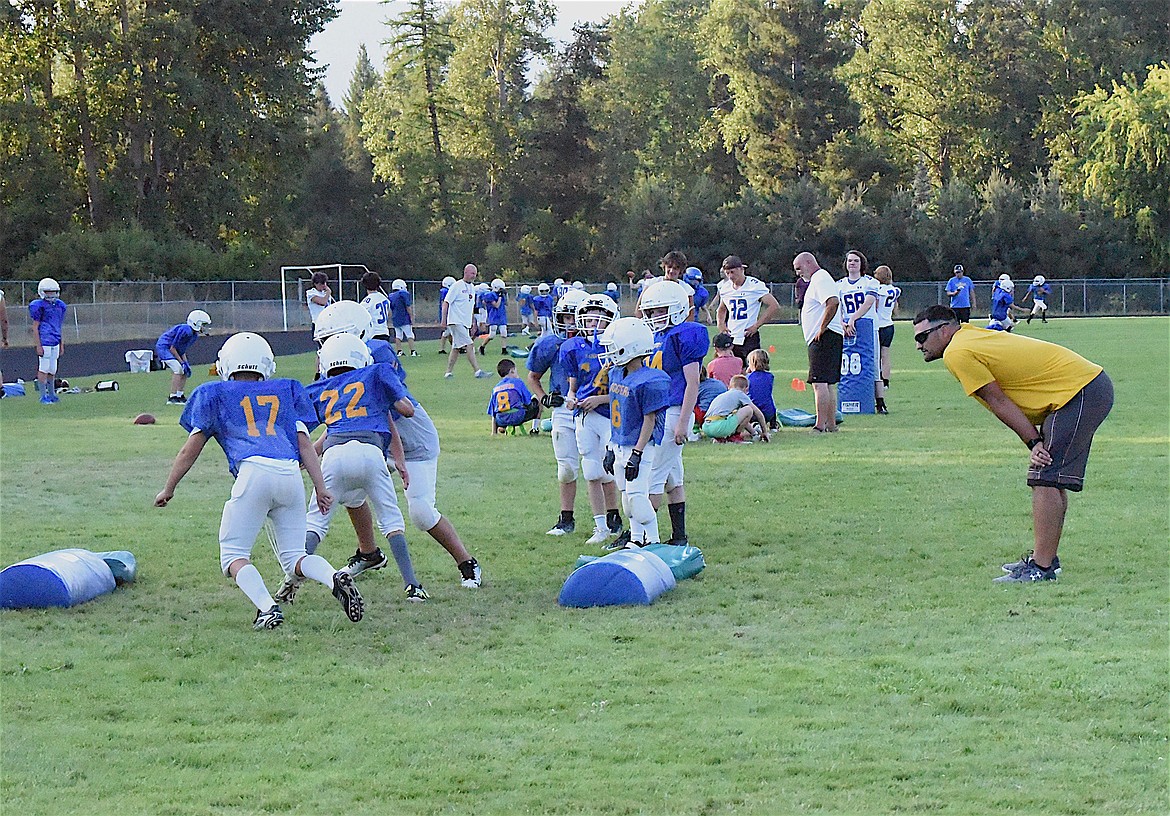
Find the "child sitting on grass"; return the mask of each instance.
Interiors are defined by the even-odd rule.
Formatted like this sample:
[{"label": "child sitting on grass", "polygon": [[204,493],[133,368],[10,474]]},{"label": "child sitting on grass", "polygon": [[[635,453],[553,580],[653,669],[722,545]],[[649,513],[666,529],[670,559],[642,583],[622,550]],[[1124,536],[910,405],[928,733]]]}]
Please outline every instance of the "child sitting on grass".
[{"label": "child sitting on grass", "polygon": [[748,378],[742,375],[737,375],[731,378],[730,388],[712,401],[703,425],[703,433],[714,440],[741,442],[749,441],[745,436],[757,436],[766,443],[769,439],[767,423],[761,411],[751,401],[747,393],[749,386]]},{"label": "child sitting on grass", "polygon": [[730,386],[730,381],[733,376],[743,373],[743,361],[732,352],[733,340],[732,335],[725,333],[719,333],[714,338],[712,343],[715,349],[715,358],[708,363],[706,369],[709,377],[719,380],[726,386]]},{"label": "child sitting on grass", "polygon": [[531,393],[524,381],[515,376],[516,364],[510,359],[502,359],[497,366],[497,373],[503,378],[492,390],[487,412],[492,418],[492,434],[505,433],[508,428],[515,428],[529,421],[539,419],[541,411],[540,403]]},{"label": "child sitting on grass", "polygon": [[768,352],[760,348],[749,353],[747,358],[748,368],[747,376],[749,384],[748,394],[753,404],[757,406],[765,418],[768,427],[773,430],[777,429],[778,425],[776,417],[777,411],[773,398],[774,376],[770,371],[770,360]]}]

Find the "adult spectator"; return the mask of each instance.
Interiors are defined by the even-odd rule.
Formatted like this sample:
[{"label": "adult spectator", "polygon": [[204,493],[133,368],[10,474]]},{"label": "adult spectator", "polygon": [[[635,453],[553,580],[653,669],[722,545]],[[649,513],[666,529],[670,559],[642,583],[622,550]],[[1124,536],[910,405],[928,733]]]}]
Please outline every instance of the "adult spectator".
[{"label": "adult spectator", "polygon": [[333,300],[327,276],[324,272],[318,271],[313,273],[311,280],[312,286],[306,292],[306,303],[310,316],[311,324],[315,328],[318,316]]},{"label": "adult spectator", "polygon": [[759,328],[773,319],[779,310],[778,302],[764,283],[753,276],[745,275],[745,265],[738,256],[732,255],[724,259],[721,270],[725,277],[717,286],[720,302],[717,312],[717,322],[719,331],[731,334],[733,339],[733,352],[746,365],[747,355],[761,346]]},{"label": "adult spectator", "polygon": [[1061,346],[1030,338],[960,324],[953,310],[943,306],[931,306],[915,315],[914,340],[926,363],[940,358],[970,396],[978,399],[1031,450],[1026,484],[1032,488],[1034,549],[1018,562],[1003,565],[1007,574],[994,580],[1025,583],[1055,580],[1060,567],[1057,553],[1067,509],[1068,491],[1081,492],[1093,435],[1111,410],[1114,396],[1112,382],[1102,367]]},{"label": "adult spectator", "polygon": [[469,263],[464,268],[462,278],[451,283],[442,305],[442,322],[450,332],[452,345],[444,377],[449,379],[454,377],[453,371],[461,349],[465,350],[469,363],[475,372],[475,378],[484,378],[491,376],[479,366],[470,332],[473,319],[476,291],[473,283],[479,271],[475,265]]},{"label": "adult spectator", "polygon": [[843,348],[843,332],[840,315],[837,283],[810,252],[800,252],[793,261],[793,267],[808,283],[801,312],[801,325],[808,349],[809,371],[807,381],[813,385],[816,410],[816,422],[813,429],[814,433],[836,432],[836,386],[840,379],[841,359]]},{"label": "adult spectator", "polygon": [[966,275],[962,263],[954,266],[953,275],[948,281],[946,287],[946,292],[950,299],[950,305],[960,321],[967,324],[970,320],[971,311],[976,305],[974,290],[974,284],[971,278]]}]

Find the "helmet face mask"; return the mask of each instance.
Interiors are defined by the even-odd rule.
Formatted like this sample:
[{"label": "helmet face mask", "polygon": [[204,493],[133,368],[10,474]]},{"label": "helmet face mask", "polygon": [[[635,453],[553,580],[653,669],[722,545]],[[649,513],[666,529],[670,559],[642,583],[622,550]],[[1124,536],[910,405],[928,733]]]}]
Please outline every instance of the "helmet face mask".
[{"label": "helmet face mask", "polygon": [[1014,290],[1014,283],[1008,274],[1001,274],[997,281],[996,286],[1004,291],[1010,292]]},{"label": "helmet face mask", "polygon": [[318,352],[319,369],[328,376],[337,368],[360,369],[372,364],[373,360],[368,348],[358,336],[344,332],[329,337],[322,345]]},{"label": "helmet face mask", "polygon": [[365,308],[355,301],[342,300],[327,306],[318,316],[314,331],[314,339],[320,342],[336,334],[345,332],[355,335],[364,340],[369,338],[372,327],[371,315]]},{"label": "helmet face mask", "polygon": [[542,295],[547,294],[551,291],[551,287],[546,283],[540,283],[537,288],[538,293]]},{"label": "helmet face mask", "polygon": [[1033,286],[1041,286],[1045,284],[1045,278],[1041,275],[1037,275],[1033,281]]},{"label": "helmet face mask", "polygon": [[505,289],[505,282],[499,278],[495,278],[491,283],[491,288],[493,291],[500,292]]},{"label": "helmet face mask", "polygon": [[207,329],[212,323],[210,316],[204,310],[194,310],[187,316],[186,324],[198,334],[203,335],[207,335]]},{"label": "helmet face mask", "polygon": [[624,366],[635,358],[648,355],[653,351],[654,345],[653,333],[643,321],[636,318],[618,318],[600,336],[599,341],[604,349],[598,357],[604,365]]},{"label": "helmet face mask", "polygon": [[578,290],[570,290],[559,299],[554,307],[553,316],[553,331],[556,336],[566,338],[575,333],[577,328],[576,318],[577,308],[586,300],[586,296]]},{"label": "helmet face mask", "polygon": [[612,299],[604,295],[589,295],[584,297],[576,308],[575,319],[576,327],[578,332],[602,332],[615,320],[619,317],[619,310]]},{"label": "helmet face mask", "polygon": [[271,379],[276,370],[276,362],[270,346],[264,338],[254,333],[245,332],[232,335],[220,349],[216,363],[216,368],[222,380],[229,381],[234,374],[245,372],[255,372],[265,380]]},{"label": "helmet face mask", "polygon": [[531,294],[532,288],[530,285],[525,284],[520,287],[520,293],[526,295]]},{"label": "helmet face mask", "polygon": [[684,288],[674,281],[660,281],[647,288],[640,301],[644,321],[653,332],[660,332],[672,326],[679,325],[686,321],[690,311],[689,299]]},{"label": "helmet face mask", "polygon": [[391,287],[392,291],[405,291],[407,287],[405,280],[401,279],[395,279],[392,283]]},{"label": "helmet face mask", "polygon": [[53,301],[57,300],[60,294],[60,286],[56,280],[52,278],[47,277],[40,280],[38,284],[38,296],[47,301]]}]

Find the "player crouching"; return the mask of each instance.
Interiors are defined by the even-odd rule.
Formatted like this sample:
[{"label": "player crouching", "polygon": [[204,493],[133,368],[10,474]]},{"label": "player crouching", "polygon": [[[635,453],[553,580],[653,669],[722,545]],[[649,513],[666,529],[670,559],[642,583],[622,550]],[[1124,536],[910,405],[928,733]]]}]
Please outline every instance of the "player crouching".
[{"label": "player crouching", "polygon": [[219,534],[221,567],[256,606],[255,629],[272,629],[283,623],[283,615],[250,558],[253,542],[267,519],[272,523],[278,560],[286,573],[310,578],[330,587],[350,620],[356,622],[363,617],[364,604],[350,574],[336,570],[320,556],[305,553],[304,485],[299,470],[302,465],[314,484],[317,507],[323,513],[329,513],[334,498],[325,485],[318,457],[309,438],[309,431],[320,423],[303,385],[292,379],[273,377],[277,366],[270,346],[261,336],[245,332],[229,337],[219,352],[216,368],[223,381],[205,383],[194,389],[179,422],[190,433],[153,504],[166,508],[178,484],[197,460],[209,438],[215,438],[227,456],[229,469],[236,481],[223,511]]},{"label": "player crouching", "polygon": [[665,430],[665,410],[669,403],[670,377],[663,371],[647,367],[644,360],[655,348],[654,334],[642,321],[635,318],[620,318],[612,323],[600,336],[605,363],[609,365],[609,388],[612,429],[611,444],[614,448],[614,456],[606,459],[606,470],[615,476],[630,523],[630,547],[660,542],[657,518],[649,496],[651,473]]}]

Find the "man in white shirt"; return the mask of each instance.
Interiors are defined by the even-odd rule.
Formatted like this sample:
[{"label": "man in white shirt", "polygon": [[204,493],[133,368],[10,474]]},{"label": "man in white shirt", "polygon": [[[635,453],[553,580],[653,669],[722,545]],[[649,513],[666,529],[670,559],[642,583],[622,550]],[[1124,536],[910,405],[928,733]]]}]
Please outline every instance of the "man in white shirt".
[{"label": "man in white shirt", "polygon": [[730,334],[733,339],[732,352],[743,361],[746,369],[748,353],[761,347],[759,328],[772,320],[779,310],[779,305],[766,284],[753,276],[746,276],[743,261],[736,255],[726,257],[721,267],[724,278],[718,285],[720,303],[717,312],[718,331]]},{"label": "man in white shirt", "polygon": [[479,367],[470,333],[474,313],[475,299],[475,286],[473,282],[478,273],[477,266],[469,263],[464,267],[462,279],[454,282],[449,288],[442,304],[442,321],[451,333],[452,347],[444,376],[447,380],[454,377],[453,371],[461,349],[465,349],[469,363],[475,372],[475,378],[484,378],[490,375]]},{"label": "man in white shirt", "polygon": [[813,384],[816,409],[816,422],[813,433],[836,432],[836,385],[839,381],[843,346],[843,331],[839,309],[838,284],[810,252],[800,252],[793,261],[793,269],[809,282],[801,312],[801,325],[808,348],[809,362],[808,382]]},{"label": "man in white shirt", "polygon": [[310,314],[311,324],[315,327],[318,316],[324,309],[333,302],[327,276],[324,272],[317,271],[313,273],[311,281],[313,285],[306,292],[306,304]]}]

